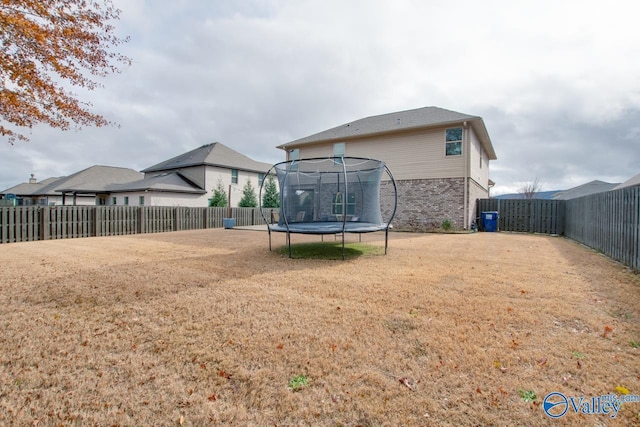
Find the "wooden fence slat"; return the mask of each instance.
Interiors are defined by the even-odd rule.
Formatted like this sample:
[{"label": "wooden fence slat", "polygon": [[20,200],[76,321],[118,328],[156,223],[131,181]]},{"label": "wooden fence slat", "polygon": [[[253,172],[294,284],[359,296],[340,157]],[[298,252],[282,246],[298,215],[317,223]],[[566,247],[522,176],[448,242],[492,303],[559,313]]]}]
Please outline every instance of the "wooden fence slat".
[{"label": "wooden fence slat", "polygon": [[8,230],[8,209],[4,208],[0,208],[0,243],[8,243],[8,238],[7,234]]}]

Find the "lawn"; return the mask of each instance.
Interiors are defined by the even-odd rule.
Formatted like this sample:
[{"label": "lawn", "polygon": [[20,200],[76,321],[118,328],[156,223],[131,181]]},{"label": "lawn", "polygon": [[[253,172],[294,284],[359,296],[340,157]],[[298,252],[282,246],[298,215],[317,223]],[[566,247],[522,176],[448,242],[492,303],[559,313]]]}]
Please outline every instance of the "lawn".
[{"label": "lawn", "polygon": [[[509,233],[441,234],[390,233],[389,254],[374,250],[351,251],[348,260],[290,259],[280,251],[269,252],[266,232],[216,229],[172,233],[20,243],[0,245],[0,425],[282,425],[409,426],[476,425],[640,425],[640,403],[624,403],[616,416],[569,413],[554,421],[543,412],[542,401],[551,391],[589,398],[611,393],[640,395],[640,276],[595,252],[564,238]],[[363,247],[383,246],[383,234],[363,235]],[[293,243],[317,242],[320,237],[293,235]],[[284,246],[284,234],[275,234],[274,247]]]}]

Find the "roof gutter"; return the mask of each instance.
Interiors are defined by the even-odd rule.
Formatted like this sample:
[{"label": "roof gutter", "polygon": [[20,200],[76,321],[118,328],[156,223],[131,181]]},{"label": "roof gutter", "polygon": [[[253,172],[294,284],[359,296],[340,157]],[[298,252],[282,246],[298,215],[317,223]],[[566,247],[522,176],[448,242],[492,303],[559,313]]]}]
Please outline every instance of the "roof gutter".
[{"label": "roof gutter", "polygon": [[470,170],[469,172],[470,164],[470,156],[469,149],[470,151],[469,130],[467,121],[463,121],[463,155],[464,171],[463,194],[463,213],[464,217],[463,224],[463,228],[468,230],[469,212],[468,213],[469,208],[468,198],[469,192],[469,180]]}]

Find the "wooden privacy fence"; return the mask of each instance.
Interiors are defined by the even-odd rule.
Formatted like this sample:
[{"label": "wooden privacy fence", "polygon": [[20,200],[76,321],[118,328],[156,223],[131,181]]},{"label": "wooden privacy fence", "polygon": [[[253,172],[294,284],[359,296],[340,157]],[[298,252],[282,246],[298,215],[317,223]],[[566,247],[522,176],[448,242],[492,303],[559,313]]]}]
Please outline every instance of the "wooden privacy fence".
[{"label": "wooden privacy fence", "polygon": [[566,218],[565,235],[601,252],[610,257],[622,263],[635,269],[640,269],[640,185],[596,194],[566,201]]},{"label": "wooden privacy fence", "polygon": [[[109,236],[213,228],[222,228],[223,218],[227,216],[227,208],[212,207],[207,208],[130,206],[54,206],[48,207],[34,206],[0,207],[0,243],[99,236]],[[265,224],[258,208],[231,208],[231,215],[235,220],[235,226],[247,226]]]},{"label": "wooden privacy fence", "polygon": [[564,201],[556,200],[488,199],[478,200],[477,211],[480,218],[482,212],[495,211],[499,212],[498,229],[505,231],[516,231],[564,235],[596,250],[636,270],[640,269],[640,185],[612,191],[604,192]]},{"label": "wooden privacy fence", "polygon": [[561,200],[527,199],[479,199],[477,202],[477,213],[480,218],[479,227],[483,229],[482,218],[482,212],[488,212],[495,211],[499,213],[498,225],[498,229],[504,231],[509,231],[539,233],[559,235],[564,234],[565,218],[565,201]]}]

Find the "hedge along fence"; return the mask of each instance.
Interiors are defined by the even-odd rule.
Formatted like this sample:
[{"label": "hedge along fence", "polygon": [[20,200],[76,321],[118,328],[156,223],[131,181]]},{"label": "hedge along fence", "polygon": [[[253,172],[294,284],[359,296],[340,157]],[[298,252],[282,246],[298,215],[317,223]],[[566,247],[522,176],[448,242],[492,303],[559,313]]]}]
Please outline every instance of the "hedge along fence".
[{"label": "hedge along fence", "polygon": [[[48,207],[34,206],[0,207],[0,243],[7,243],[54,239],[75,238],[98,236],[108,236],[214,228],[222,228],[223,218],[227,216],[227,208],[213,207],[205,208],[130,206],[54,206]],[[231,208],[231,216],[236,219],[236,226],[248,226],[264,224],[259,208]]]}]

